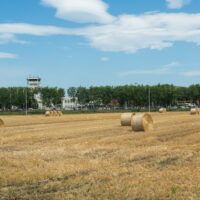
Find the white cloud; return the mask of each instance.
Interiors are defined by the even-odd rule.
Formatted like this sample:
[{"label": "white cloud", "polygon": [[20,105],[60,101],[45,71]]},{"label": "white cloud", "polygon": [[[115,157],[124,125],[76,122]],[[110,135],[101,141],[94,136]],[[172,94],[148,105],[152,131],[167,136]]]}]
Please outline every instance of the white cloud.
[{"label": "white cloud", "polygon": [[16,35],[21,34],[25,34],[38,36],[59,35],[72,35],[81,36],[87,39],[90,45],[93,47],[103,51],[109,51],[116,52],[120,51],[124,52],[133,53],[141,49],[150,49],[161,50],[164,48],[173,46],[174,43],[178,41],[185,42],[191,42],[200,45],[200,14],[172,13],[147,13],[149,14],[135,15],[123,15],[113,22],[109,24],[88,26],[81,28],[67,28],[51,26],[43,26],[27,24],[0,24],[0,43],[7,41],[13,42],[17,41]]},{"label": "white cloud", "polygon": [[183,72],[182,75],[191,77],[194,76],[200,76],[200,71],[189,71],[187,72]]},{"label": "white cloud", "polygon": [[172,62],[164,66],[166,68],[171,68],[177,66],[181,65],[180,64],[179,62],[175,61],[173,62]]},{"label": "white cloud", "polygon": [[76,22],[85,23],[91,22],[104,23],[109,23],[113,21],[114,17],[107,12],[108,6],[108,5],[101,0],[41,0],[43,4],[51,7],[56,8],[56,16],[59,18]]},{"label": "white cloud", "polygon": [[110,59],[107,57],[103,57],[102,56],[101,61],[108,61]]},{"label": "white cloud", "polygon": [[3,33],[0,32],[0,44],[6,44],[4,43],[14,42],[14,38],[15,39],[13,34]]},{"label": "white cloud", "polygon": [[136,70],[124,72],[122,72],[118,75],[122,76],[137,75],[157,75],[168,74],[169,72],[164,69],[154,69],[152,70]]},{"label": "white cloud", "polygon": [[0,59],[13,59],[17,58],[17,55],[15,54],[10,53],[0,52]]},{"label": "white cloud", "polygon": [[122,72],[118,75],[122,76],[137,75],[160,75],[169,74],[173,72],[172,69],[172,67],[181,65],[178,63],[180,62],[172,62],[170,63],[165,65],[159,68],[148,70],[135,70],[124,72]]},{"label": "white cloud", "polygon": [[20,23],[15,23],[11,24],[0,24],[0,35],[6,35],[12,37],[16,34],[26,34],[40,36],[53,35],[70,34],[72,30],[64,28],[52,26],[45,26],[28,24]]},{"label": "white cloud", "polygon": [[21,40],[16,39],[15,35],[11,33],[12,34],[8,33],[2,33],[2,35],[0,31],[0,44],[4,44],[12,42],[13,43],[26,44],[30,43],[29,42]]},{"label": "white cloud", "polygon": [[58,35],[64,35],[73,34],[72,30],[60,27],[50,26],[45,26],[29,24],[19,23],[7,24],[9,23],[3,23],[5,24],[0,24],[0,44],[10,43],[29,44],[30,42],[22,40],[17,39],[16,36],[17,35],[30,35],[39,36]]},{"label": "white cloud", "polygon": [[111,24],[98,26],[92,26],[84,28],[78,30],[77,34],[85,36],[90,42],[91,46],[99,49],[105,51],[122,51],[126,52],[133,53],[140,49],[146,49],[144,48],[160,50],[164,48],[173,46],[174,42],[178,41],[191,42],[195,43],[200,46],[200,14],[168,13],[152,13],[154,14],[132,15],[124,15],[119,17],[118,20]]},{"label": "white cloud", "polygon": [[168,8],[173,9],[179,9],[188,4],[192,1],[190,0],[166,0],[168,7]]}]

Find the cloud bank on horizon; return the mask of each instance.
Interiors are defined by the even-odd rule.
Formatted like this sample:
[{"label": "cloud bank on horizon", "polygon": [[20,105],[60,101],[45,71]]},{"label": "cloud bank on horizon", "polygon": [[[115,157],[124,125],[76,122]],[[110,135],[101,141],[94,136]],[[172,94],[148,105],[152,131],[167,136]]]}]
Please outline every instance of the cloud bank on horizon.
[{"label": "cloud bank on horizon", "polygon": [[[113,16],[108,13],[108,5],[100,0],[84,0],[84,4],[82,0],[41,0],[43,5],[50,6],[56,9],[56,17],[80,23],[95,23],[81,28],[70,28],[51,26],[45,26],[19,23],[13,24],[0,24],[0,43],[16,42],[17,43],[26,43],[26,41],[21,41],[16,39],[16,36],[25,34],[38,36],[59,35],[73,35],[85,37],[91,46],[103,51],[134,53],[141,49],[146,49],[161,50],[165,48],[173,46],[175,42],[179,41],[186,42],[191,42],[200,45],[200,13],[193,14],[181,13],[162,13],[158,12],[154,13],[146,13],[138,15],[127,15]],[[180,8],[191,1],[188,0],[167,0],[169,8]]]}]

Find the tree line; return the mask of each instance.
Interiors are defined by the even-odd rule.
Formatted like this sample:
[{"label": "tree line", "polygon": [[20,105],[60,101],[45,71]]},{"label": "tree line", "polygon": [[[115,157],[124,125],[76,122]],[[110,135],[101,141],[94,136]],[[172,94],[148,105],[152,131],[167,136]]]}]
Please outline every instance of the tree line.
[{"label": "tree line", "polygon": [[6,110],[11,109],[14,107],[22,109],[26,109],[26,104],[28,108],[37,108],[38,106],[37,102],[35,98],[35,95],[40,94],[43,105],[47,106],[48,107],[54,105],[60,105],[61,103],[61,98],[64,97],[65,93],[64,89],[60,88],[52,88],[46,87],[42,88],[32,89],[25,87],[11,87],[7,88],[0,88],[0,109]]},{"label": "tree line", "polygon": [[[73,100],[78,99],[79,103],[83,105],[102,106],[118,106],[122,107],[127,106],[134,106],[143,107],[149,105],[149,95],[150,97],[150,102],[151,106],[172,106],[177,105],[177,102],[182,101],[190,101],[194,103],[199,104],[200,96],[200,84],[192,85],[188,87],[178,87],[173,85],[167,84],[159,84],[154,86],[144,85],[133,85],[113,86],[109,86],[75,87],[71,87],[67,89],[67,93]],[[65,95],[65,89],[56,87],[54,88],[47,87],[32,89],[25,87],[11,87],[7,88],[0,88],[0,109],[11,109],[12,107],[16,107],[21,109],[25,109],[27,104],[28,108],[37,108],[38,106],[35,97],[36,94],[40,94],[43,105],[48,107],[52,107],[52,105],[61,107],[61,100]]]},{"label": "tree line", "polygon": [[136,106],[141,107],[149,105],[149,96],[150,98],[150,102],[151,106],[172,106],[177,105],[178,102],[183,101],[190,101],[197,104],[200,99],[200,85],[198,84],[187,87],[178,87],[173,85],[167,84],[159,84],[154,86],[144,85],[131,85],[117,86],[111,87],[113,86],[88,87],[90,88],[82,87],[70,87],[67,91],[68,95],[73,99],[77,98],[81,104],[92,104],[97,106],[100,105],[118,105],[122,107],[127,106]]}]

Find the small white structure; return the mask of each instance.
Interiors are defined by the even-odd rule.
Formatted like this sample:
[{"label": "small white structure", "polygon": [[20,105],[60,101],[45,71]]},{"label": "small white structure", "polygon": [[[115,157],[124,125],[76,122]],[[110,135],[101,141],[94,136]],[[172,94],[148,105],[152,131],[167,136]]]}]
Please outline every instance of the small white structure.
[{"label": "small white structure", "polygon": [[62,100],[62,109],[67,110],[72,110],[76,109],[81,105],[78,103],[78,99],[77,98],[67,97],[63,97]]}]

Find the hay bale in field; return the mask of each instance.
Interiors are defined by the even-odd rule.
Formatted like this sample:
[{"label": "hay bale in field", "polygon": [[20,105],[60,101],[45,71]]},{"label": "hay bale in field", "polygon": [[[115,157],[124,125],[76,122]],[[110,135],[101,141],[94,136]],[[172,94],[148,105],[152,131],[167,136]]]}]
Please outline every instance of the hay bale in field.
[{"label": "hay bale in field", "polygon": [[50,113],[49,114],[48,116],[62,116],[63,115],[61,111],[52,110],[50,111],[46,111]]},{"label": "hay bale in field", "polygon": [[150,114],[144,113],[142,114],[138,114],[133,116],[131,122],[132,130],[135,131],[149,131],[153,129],[153,120]]},{"label": "hay bale in field", "polygon": [[58,114],[56,110],[53,110],[53,115],[51,116],[58,116]]},{"label": "hay bale in field", "polygon": [[121,126],[131,126],[131,119],[134,114],[135,116],[135,113],[125,113],[121,114]]},{"label": "hay bale in field", "polygon": [[159,113],[163,113],[167,112],[166,108],[160,108],[159,111]]},{"label": "hay bale in field", "polygon": [[4,127],[4,123],[2,119],[0,119],[0,128]]},{"label": "hay bale in field", "polygon": [[58,111],[58,116],[62,116],[63,115],[62,111]]},{"label": "hay bale in field", "polygon": [[48,111],[50,112],[50,116],[55,116],[55,111],[51,110],[52,111]]},{"label": "hay bale in field", "polygon": [[192,108],[190,111],[191,116],[192,115],[194,115],[198,114],[199,116],[199,109],[197,108]]},{"label": "hay bale in field", "polygon": [[52,115],[53,117],[53,111],[49,111],[51,117]]},{"label": "hay bale in field", "polygon": [[51,115],[50,111],[46,111],[45,114],[46,117],[52,116]]}]

